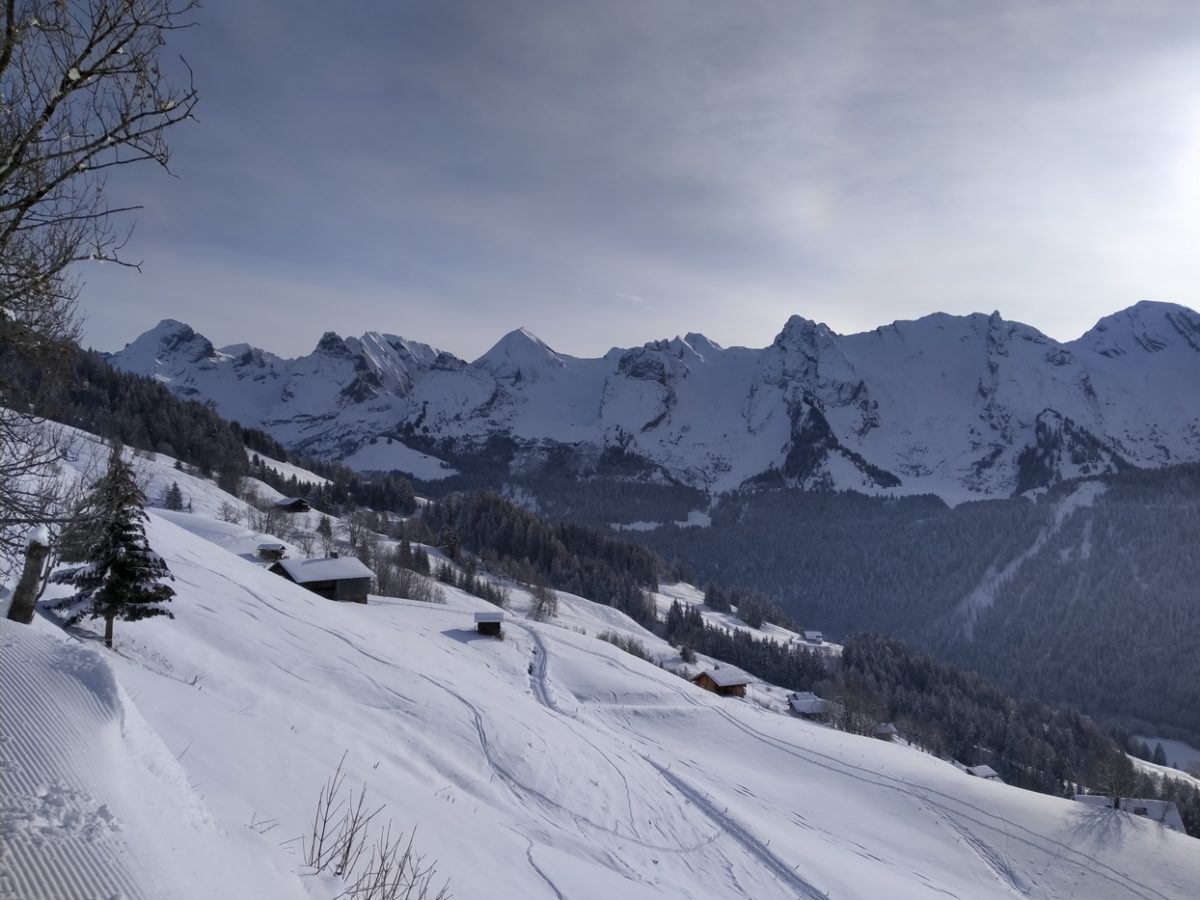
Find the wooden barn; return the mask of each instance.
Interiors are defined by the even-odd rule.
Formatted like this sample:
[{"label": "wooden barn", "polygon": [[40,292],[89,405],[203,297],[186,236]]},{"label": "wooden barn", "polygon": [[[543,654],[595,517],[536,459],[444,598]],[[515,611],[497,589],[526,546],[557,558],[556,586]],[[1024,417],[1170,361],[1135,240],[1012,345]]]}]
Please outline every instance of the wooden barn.
[{"label": "wooden barn", "polygon": [[872,736],[880,740],[887,742],[895,741],[899,736],[899,732],[893,723],[882,723],[873,729]]},{"label": "wooden barn", "polygon": [[493,611],[484,611],[475,613],[474,618],[476,629],[479,634],[488,635],[497,637],[501,635],[504,616],[503,611],[499,610]]},{"label": "wooden barn", "polygon": [[811,692],[794,692],[788,696],[789,705],[793,712],[804,718],[815,720],[823,720],[829,718],[833,708],[832,703],[817,696]]},{"label": "wooden barn", "polygon": [[703,671],[691,679],[693,683],[707,690],[722,696],[729,696],[744,697],[749,680],[746,676],[737,674],[731,669],[714,668],[716,669]]},{"label": "wooden barn", "polygon": [[328,557],[309,559],[283,559],[276,561],[269,570],[288,579],[325,598],[338,601],[366,603],[371,582],[374,576],[372,571],[359,560],[352,557]]},{"label": "wooden barn", "polygon": [[268,542],[257,545],[256,552],[258,558],[266,560],[278,560],[283,559],[286,553],[286,548],[282,543],[274,542]]},{"label": "wooden barn", "polygon": [[298,513],[311,511],[311,507],[308,502],[301,498],[283,498],[274,504],[275,508],[291,513]]}]

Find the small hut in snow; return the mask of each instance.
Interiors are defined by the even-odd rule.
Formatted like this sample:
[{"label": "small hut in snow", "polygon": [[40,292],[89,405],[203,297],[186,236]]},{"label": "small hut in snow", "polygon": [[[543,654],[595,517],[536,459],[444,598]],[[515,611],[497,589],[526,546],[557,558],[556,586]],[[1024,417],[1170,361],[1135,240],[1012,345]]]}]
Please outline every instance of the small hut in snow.
[{"label": "small hut in snow", "polygon": [[474,617],[477,632],[483,635],[500,636],[504,617],[504,613],[500,610],[490,611],[475,612]]},{"label": "small hut in snow", "polygon": [[876,726],[872,733],[873,737],[886,742],[890,742],[894,741],[898,738],[899,733],[895,725],[891,723],[883,723]]},{"label": "small hut in snow", "polygon": [[301,498],[283,498],[274,504],[275,507],[284,511],[292,513],[296,513],[307,512],[311,510],[310,504],[305,500]]},{"label": "small hut in snow", "polygon": [[796,692],[789,695],[788,699],[791,710],[804,718],[816,720],[827,719],[832,712],[832,704],[810,692]]},{"label": "small hut in snow", "polygon": [[285,545],[277,542],[266,542],[258,545],[256,551],[258,558],[266,560],[279,560],[285,557],[286,551]]}]

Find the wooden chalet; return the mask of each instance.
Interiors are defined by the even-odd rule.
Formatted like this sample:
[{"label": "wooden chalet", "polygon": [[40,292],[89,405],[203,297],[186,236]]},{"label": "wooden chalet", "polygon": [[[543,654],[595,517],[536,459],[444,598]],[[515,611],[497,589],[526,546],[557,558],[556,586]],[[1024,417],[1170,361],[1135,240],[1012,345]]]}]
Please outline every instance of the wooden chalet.
[{"label": "wooden chalet", "polygon": [[814,720],[823,720],[829,718],[833,710],[833,704],[829,701],[823,699],[810,692],[794,692],[788,696],[789,705],[792,711],[803,718]]},{"label": "wooden chalet", "polygon": [[880,740],[887,742],[895,741],[898,737],[899,733],[895,725],[891,723],[883,723],[876,726],[872,732],[872,736]]},{"label": "wooden chalet", "polygon": [[301,498],[283,498],[274,504],[275,508],[291,513],[298,513],[311,511],[311,507],[307,501]]},{"label": "wooden chalet", "polygon": [[502,631],[502,625],[504,618],[504,614],[501,610],[476,612],[473,616],[478,634],[500,637]]},{"label": "wooden chalet", "polygon": [[823,643],[823,634],[821,631],[807,630],[802,632],[802,635],[805,642],[819,645]]},{"label": "wooden chalet", "polygon": [[286,554],[286,548],[282,543],[272,542],[267,542],[258,545],[256,549],[256,554],[259,559],[270,560],[278,560],[283,559]]},{"label": "wooden chalet", "polygon": [[280,559],[273,564],[269,570],[296,583],[321,596],[336,601],[365,603],[374,573],[357,558],[332,556],[324,558],[304,559]]},{"label": "wooden chalet", "polygon": [[721,696],[729,696],[744,697],[749,680],[746,676],[734,673],[732,669],[715,668],[715,669],[703,671],[691,679],[692,683]]},{"label": "wooden chalet", "polygon": [[980,765],[965,767],[966,774],[986,780],[1004,783],[999,774],[991,767],[985,764]]}]

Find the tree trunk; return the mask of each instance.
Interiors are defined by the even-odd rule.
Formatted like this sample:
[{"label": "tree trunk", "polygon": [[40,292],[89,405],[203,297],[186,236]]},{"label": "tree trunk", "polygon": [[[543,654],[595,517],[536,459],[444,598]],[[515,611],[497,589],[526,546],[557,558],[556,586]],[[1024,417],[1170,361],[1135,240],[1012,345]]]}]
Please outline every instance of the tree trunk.
[{"label": "tree trunk", "polygon": [[105,617],[105,644],[108,649],[112,649],[114,616],[110,615]]},{"label": "tree trunk", "polygon": [[50,548],[38,540],[31,540],[26,549],[26,558],[22,574],[14,592],[7,617],[11,620],[25,624],[31,624],[35,610],[46,559]]}]

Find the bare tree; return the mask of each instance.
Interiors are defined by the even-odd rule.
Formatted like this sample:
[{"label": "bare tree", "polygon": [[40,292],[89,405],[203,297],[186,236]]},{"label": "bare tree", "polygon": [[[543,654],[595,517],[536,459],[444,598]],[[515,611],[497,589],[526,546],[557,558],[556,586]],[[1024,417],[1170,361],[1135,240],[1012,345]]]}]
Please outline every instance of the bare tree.
[{"label": "bare tree", "polygon": [[11,572],[27,542],[25,535],[32,527],[54,523],[65,507],[59,470],[66,451],[63,439],[40,420],[26,386],[29,372],[41,373],[43,385],[62,379],[68,343],[78,337],[76,306],[79,284],[71,275],[74,264],[88,259],[138,266],[120,255],[129,233],[116,227],[123,216],[138,207],[109,203],[104,178],[113,167],[149,161],[166,168],[170,156],[164,133],[170,126],[191,118],[197,99],[188,70],[186,83],[175,86],[164,72],[160,58],[168,33],[190,23],[183,21],[196,2],[185,0],[0,0],[0,553]]},{"label": "bare tree", "polygon": [[532,595],[533,605],[529,616],[537,621],[546,621],[556,616],[558,611],[558,597],[556,591],[543,581],[538,580],[532,587]]}]

